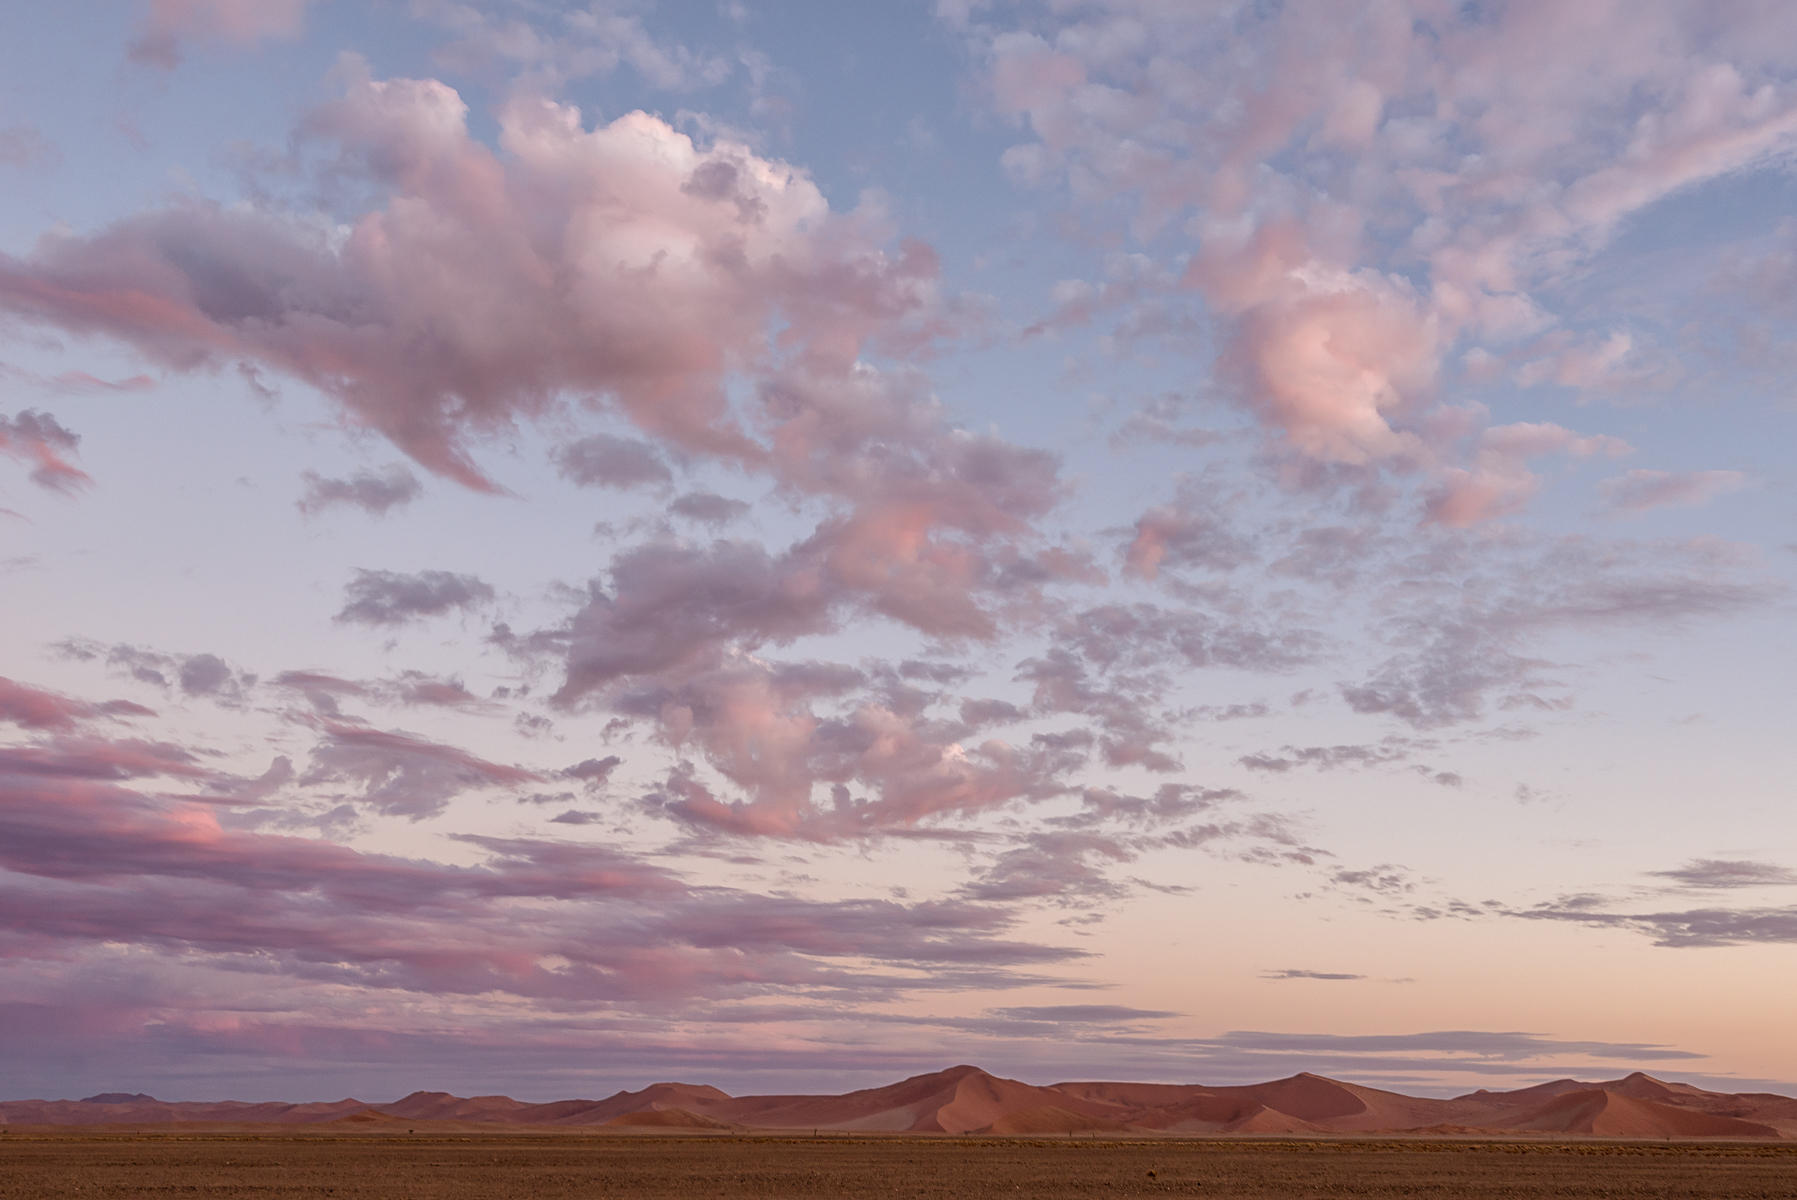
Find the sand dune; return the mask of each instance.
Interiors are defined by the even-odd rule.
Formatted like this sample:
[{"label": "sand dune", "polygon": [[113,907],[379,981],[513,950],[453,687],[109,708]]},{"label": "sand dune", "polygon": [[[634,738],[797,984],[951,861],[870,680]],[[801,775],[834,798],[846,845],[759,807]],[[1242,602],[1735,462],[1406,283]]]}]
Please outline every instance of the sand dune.
[{"label": "sand dune", "polygon": [[1257,1105],[1251,1110],[1224,1125],[1221,1132],[1241,1134],[1299,1134],[1328,1132],[1323,1127],[1264,1105]]},{"label": "sand dune", "polygon": [[993,1076],[976,1067],[962,1065],[939,1072],[912,1077],[898,1083],[839,1096],[821,1095],[747,1097],[714,1106],[707,1111],[745,1125],[766,1128],[809,1128],[841,1130],[967,1133],[983,1131],[1007,1116],[1035,1109],[1058,1109],[1085,1123],[1080,1128],[1098,1128],[1108,1107],[1057,1091]]},{"label": "sand dune", "polygon": [[676,1129],[702,1129],[725,1130],[736,1128],[728,1123],[720,1121],[677,1107],[632,1110],[606,1120],[606,1126]]},{"label": "sand dune", "polygon": [[327,1124],[341,1128],[515,1126],[693,1131],[742,1130],[1041,1135],[1120,1133],[1180,1135],[1303,1135],[1530,1136],[1633,1138],[1797,1138],[1797,1098],[1765,1093],[1719,1093],[1638,1073],[1602,1083],[1557,1080],[1507,1092],[1479,1091],[1449,1099],[1413,1097],[1306,1073],[1258,1084],[1229,1086],[1091,1081],[1033,1085],[964,1065],[846,1094],[803,1094],[734,1097],[712,1086],[665,1082],[604,1098],[533,1103],[496,1095],[468,1097],[422,1090],[390,1103],[371,1104],[352,1099],[323,1103],[168,1103],[140,1093],[104,1093],[76,1101],[0,1101],[0,1124],[150,1126],[176,1124]]},{"label": "sand dune", "polygon": [[1643,1099],[1600,1088],[1566,1092],[1538,1110],[1492,1124],[1498,1128],[1617,1137],[1651,1137],[1668,1138],[1721,1137],[1778,1138],[1778,1132],[1770,1126]]}]

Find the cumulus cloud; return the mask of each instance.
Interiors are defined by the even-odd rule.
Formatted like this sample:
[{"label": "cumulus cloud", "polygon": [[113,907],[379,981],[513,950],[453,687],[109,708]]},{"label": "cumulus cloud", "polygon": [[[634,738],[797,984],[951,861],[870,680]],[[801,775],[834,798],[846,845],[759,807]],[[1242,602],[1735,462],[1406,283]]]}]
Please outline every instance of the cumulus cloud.
[{"label": "cumulus cloud", "polygon": [[[589,131],[576,109],[520,98],[501,109],[499,153],[469,136],[465,103],[437,80],[374,80],[349,67],[345,94],[311,115],[305,137],[338,150],[337,171],[360,174],[390,197],[335,240],[280,212],[193,203],[129,218],[94,236],[51,236],[30,258],[0,260],[0,304],[70,330],[112,334],[176,370],[245,359],[312,383],[428,469],[484,490],[494,487],[468,454],[467,438],[545,413],[566,389],[607,396],[643,430],[686,449],[753,465],[768,455],[730,416],[723,389],[727,371],[764,361],[762,332],[782,310],[818,369],[840,370],[862,338],[905,319],[932,291],[934,257],[909,250],[891,259],[831,210],[813,183],[796,170],[725,142],[705,149],[654,117],[636,112]],[[723,166],[754,210],[687,184],[706,168]]]},{"label": "cumulus cloud", "polygon": [[[266,207],[219,207],[196,201],[127,218],[93,235],[53,234],[26,258],[0,258],[0,307],[68,330],[114,336],[176,371],[244,361],[310,382],[427,469],[489,492],[496,487],[471,457],[474,441],[563,409],[576,394],[621,416],[649,441],[597,435],[564,446],[559,463],[577,481],[660,482],[667,452],[766,473],[786,496],[826,509],[813,535],[788,557],[794,572],[817,574],[821,587],[932,634],[988,637],[996,627],[981,592],[1085,568],[1063,553],[1030,554],[1036,522],[1064,496],[1055,456],[956,428],[906,357],[966,325],[953,299],[941,295],[935,252],[914,240],[888,245],[878,212],[835,213],[804,173],[722,139],[706,147],[643,112],[588,129],[575,109],[520,96],[500,108],[497,151],[471,137],[463,98],[438,80],[375,80],[356,62],[341,71],[346,91],[304,122],[302,139],[334,154],[332,174],[366,181],[384,201],[329,238],[309,221]],[[735,509],[690,501],[685,516],[719,522]],[[731,404],[729,385],[748,379],[747,405]],[[873,351],[902,361],[875,367]]]},{"label": "cumulus cloud", "polygon": [[[1786,62],[1765,50],[1797,35],[1793,15],[1773,6],[1718,25],[1677,4],[1644,4],[1623,32],[1605,11],[1526,5],[1359,9],[1227,8],[1114,0],[1058,7],[1050,14],[944,15],[978,53],[989,99],[1022,133],[1000,163],[1020,186],[1061,192],[1108,239],[1145,247],[1189,237],[1183,283],[1202,294],[1233,396],[1271,433],[1276,458],[1330,468],[1308,477],[1363,482],[1366,471],[1426,475],[1435,519],[1463,525],[1520,510],[1536,485],[1515,457],[1459,448],[1439,416],[1453,373],[1445,364],[1523,359],[1515,380],[1602,392],[1642,385],[1663,372],[1664,351],[1627,329],[1584,335],[1578,313],[1555,311],[1556,287],[1605,248],[1628,218],[1678,190],[1777,162],[1797,144],[1797,98]],[[1069,319],[1091,319],[1101,290],[1067,285],[1056,296]],[[1117,296],[1119,305],[1147,308],[1158,298]],[[1179,266],[1178,250],[1151,265]]]},{"label": "cumulus cloud", "polygon": [[[1182,773],[1196,753],[1235,777],[1296,786],[1307,770],[1397,769],[1456,787],[1421,731],[1572,704],[1561,634],[1669,629],[1764,602],[1716,543],[1617,543],[1462,528],[1523,512],[1552,468],[1626,452],[1614,437],[1492,414],[1452,392],[1496,380],[1614,391],[1655,360],[1643,330],[1575,337],[1559,286],[1652,197],[1776,153],[1790,96],[1742,42],[1648,5],[1624,50],[1567,52],[1552,5],[1345,13],[1115,3],[1054,5],[1005,32],[1017,9],[986,9],[963,29],[1023,142],[1004,165],[1052,206],[1063,188],[1100,245],[1140,244],[1051,289],[1052,312],[1024,334],[1148,338],[1216,371],[1145,407],[1124,434],[1218,461],[1172,491],[1073,508],[1058,457],[956,424],[921,366],[942,342],[989,333],[979,300],[949,294],[931,247],[895,236],[879,200],[833,208],[808,174],[694,116],[592,118],[541,97],[554,81],[626,67],[663,87],[700,87],[736,66],[650,38],[636,17],[572,11],[559,41],[533,15],[424,1],[415,10],[453,30],[447,61],[527,71],[487,121],[440,80],[374,78],[354,59],[294,136],[295,192],[329,194],[332,224],[266,196],[228,205],[189,198],[0,258],[0,309],[64,333],[110,336],[172,375],[238,368],[303,381],[412,464],[302,480],[301,511],[395,512],[421,493],[417,470],[497,493],[484,462],[529,426],[574,485],[652,492],[672,520],[645,521],[600,559],[570,559],[547,598],[466,651],[507,660],[288,670],[273,678],[275,766],[228,773],[228,750],[109,724],[150,712],[0,680],[0,715],[21,741],[0,751],[0,958],[22,946],[115,970],[129,956],[279,983],[286,1011],[367,1011],[335,1035],[371,1047],[426,994],[470,1028],[605,1021],[726,998],[837,1012],[919,990],[1090,982],[1037,974],[1080,962],[1074,942],[1019,933],[1044,915],[1074,930],[1145,888],[1195,889],[1185,874],[1137,878],[1159,856],[1297,866],[1329,903],[1384,911],[1424,885],[1397,864],[1344,865],[1288,818]],[[1164,1045],[1198,1063],[1406,1063],[1481,1056],[1527,1071],[1544,1055],[1655,1050],[1465,1031],[1310,1043],[1251,1033]],[[348,581],[337,621],[380,629],[496,608],[496,586],[469,574],[365,569]],[[1328,667],[1347,715],[1408,725],[1407,735],[1309,745],[1191,723],[1269,718],[1268,676]],[[148,3],[142,57],[167,63],[194,38],[251,43],[297,30],[303,4]],[[166,693],[243,705],[257,680],[222,656],[91,645],[87,658]],[[1782,909],[1631,913],[1593,902],[1540,913],[1700,944],[1784,937]],[[955,858],[957,874],[923,901],[855,872],[852,895],[805,875],[807,862],[877,851],[882,838]],[[1174,1013],[1079,1003],[998,1008],[954,1028],[1035,1035],[1044,1021],[1114,1031]],[[0,445],[62,489],[79,484],[73,433],[30,411],[0,425]],[[1601,487],[1617,511],[1704,500],[1741,480],[1633,471]],[[396,831],[449,836],[458,866],[259,830]],[[1652,874],[1659,884],[1717,889],[1788,883],[1774,864],[1717,859]],[[572,840],[454,835],[450,817],[490,801],[501,818]],[[130,1018],[187,1046],[209,1034],[173,1003]],[[1509,67],[1534,52],[1556,59],[1539,95],[1516,93]],[[1699,45],[1738,64],[1731,76],[1648,50]],[[101,393],[144,385],[70,374],[30,384]],[[218,991],[252,1013],[274,990],[252,980]],[[1357,981],[1351,973],[1286,968],[1265,979]],[[1364,658],[1338,638],[1363,620],[1378,640]],[[1281,497],[1240,489],[1241,471],[1272,472]],[[298,1037],[275,1021],[210,1036]],[[1311,678],[1290,706],[1329,703]],[[705,861],[705,883],[666,864]],[[668,858],[630,849],[668,837]]]},{"label": "cumulus cloud", "polygon": [[1279,430],[1299,452],[1325,462],[1360,465],[1380,459],[1424,457],[1419,436],[1394,427],[1393,420],[1417,413],[1432,398],[1443,338],[1439,320],[1403,280],[1368,270],[1346,271],[1316,259],[1296,225],[1269,225],[1238,246],[1209,246],[1194,259],[1189,277],[1235,325],[1222,364],[1236,376],[1245,396],[1268,425]]}]

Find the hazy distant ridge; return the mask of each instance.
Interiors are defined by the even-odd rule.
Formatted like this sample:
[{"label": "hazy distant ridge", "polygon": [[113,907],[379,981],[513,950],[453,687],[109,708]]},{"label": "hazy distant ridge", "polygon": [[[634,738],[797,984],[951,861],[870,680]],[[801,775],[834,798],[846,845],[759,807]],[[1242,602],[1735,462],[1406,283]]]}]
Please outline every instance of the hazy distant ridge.
[{"label": "hazy distant ridge", "polygon": [[1490,1134],[1665,1138],[1797,1139],[1797,1098],[1761,1093],[1717,1093],[1639,1073],[1605,1083],[1562,1080],[1509,1092],[1480,1091],[1449,1099],[1413,1097],[1308,1074],[1243,1087],[1117,1082],[1066,1082],[1042,1087],[992,1075],[974,1066],[959,1066],[880,1087],[842,1094],[735,1096],[702,1084],[659,1083],[602,1099],[528,1103],[501,1096],[461,1097],[418,1091],[395,1102],[164,1102],[139,1093],[105,1093],[76,1101],[0,1101],[0,1124],[20,1126],[215,1124],[265,1124],[359,1127],[452,1123],[486,1126],[733,1130],[815,1130],[968,1134],[1052,1134],[1126,1132],[1185,1134]]}]

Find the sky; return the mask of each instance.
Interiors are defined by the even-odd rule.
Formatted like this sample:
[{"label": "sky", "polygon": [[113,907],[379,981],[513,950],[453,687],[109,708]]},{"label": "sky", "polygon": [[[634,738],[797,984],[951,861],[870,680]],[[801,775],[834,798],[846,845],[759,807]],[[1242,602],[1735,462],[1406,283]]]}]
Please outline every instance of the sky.
[{"label": "sky", "polygon": [[965,1061],[1036,1083],[1087,1077],[1240,1084],[1308,1071],[1428,1095],[1647,1071],[1724,1089],[1797,1091],[1797,744],[1790,738],[1797,568],[1797,8],[1778,0],[1374,0],[1365,4],[1127,0],[752,3],[525,0],[122,0],[93,9],[14,5],[0,57],[0,1091],[12,1099],[142,1090],[166,1099],[387,1099],[421,1088],[551,1100],[680,1078],[743,1091],[846,1091]]}]

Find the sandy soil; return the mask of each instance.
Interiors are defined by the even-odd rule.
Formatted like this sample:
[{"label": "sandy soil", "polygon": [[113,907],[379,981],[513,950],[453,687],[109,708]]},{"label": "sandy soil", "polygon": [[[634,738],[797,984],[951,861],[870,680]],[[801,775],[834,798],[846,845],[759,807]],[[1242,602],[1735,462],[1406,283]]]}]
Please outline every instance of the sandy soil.
[{"label": "sandy soil", "polygon": [[1221,1140],[1153,1140],[869,1137],[599,1136],[568,1134],[379,1135],[13,1132],[0,1137],[0,1200],[99,1200],[152,1197],[368,1200],[643,1197],[941,1198],[981,1196],[1059,1198],[1187,1196],[1255,1200],[1315,1197],[1611,1198],[1703,1200],[1797,1198],[1797,1144],[1690,1143]]}]

